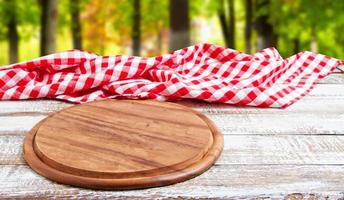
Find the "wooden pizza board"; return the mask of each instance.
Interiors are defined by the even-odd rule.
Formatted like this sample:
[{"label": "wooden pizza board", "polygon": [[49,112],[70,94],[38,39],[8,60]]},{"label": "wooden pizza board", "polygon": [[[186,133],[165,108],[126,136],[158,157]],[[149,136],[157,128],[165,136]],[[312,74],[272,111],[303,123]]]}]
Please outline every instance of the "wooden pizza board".
[{"label": "wooden pizza board", "polygon": [[33,170],[47,178],[60,183],[88,188],[107,189],[129,189],[161,186],[181,182],[199,175],[211,167],[219,156],[223,147],[223,137],[213,123],[202,114],[187,107],[178,104],[145,100],[105,100],[73,106],[62,110],[38,123],[27,135],[24,142],[24,158]]}]

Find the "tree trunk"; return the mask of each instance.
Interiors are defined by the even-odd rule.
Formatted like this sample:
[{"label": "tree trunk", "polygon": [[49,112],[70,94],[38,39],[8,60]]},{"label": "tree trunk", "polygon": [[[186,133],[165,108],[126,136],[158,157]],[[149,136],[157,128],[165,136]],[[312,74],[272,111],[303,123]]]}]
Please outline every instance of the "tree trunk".
[{"label": "tree trunk", "polygon": [[140,42],[141,36],[141,7],[140,0],[133,0],[133,4],[132,25],[132,53],[134,56],[138,56],[140,55],[141,45],[141,40]]},{"label": "tree trunk", "polygon": [[220,0],[218,12],[218,15],[221,27],[222,32],[226,47],[229,47],[230,41],[229,37],[230,37],[229,29],[228,27],[226,14],[224,8],[224,0]]},{"label": "tree trunk", "polygon": [[41,52],[40,52],[42,56],[45,55],[50,54],[55,52],[56,48],[56,40],[57,20],[57,1],[59,0],[42,0],[40,1],[42,13],[41,16],[41,41],[40,48]]},{"label": "tree trunk", "polygon": [[187,0],[170,0],[170,10],[169,8],[170,16],[170,40],[169,47],[170,51],[172,51],[180,49],[186,47],[190,45],[190,32],[189,11],[189,1]]},{"label": "tree trunk", "polygon": [[74,49],[82,49],[82,41],[81,30],[80,13],[80,9],[79,0],[70,0],[71,21],[72,34],[73,46]]},{"label": "tree trunk", "polygon": [[299,38],[295,38],[293,41],[294,45],[293,53],[296,54],[300,52],[300,39]]},{"label": "tree trunk", "polygon": [[[277,42],[277,36],[274,34],[273,27],[268,21],[269,19],[269,15],[267,14],[262,14],[257,17],[256,22],[256,28],[258,36],[257,41],[257,48],[260,50],[269,47],[276,46]],[[269,6],[270,2],[270,0],[257,0],[257,7],[256,5],[257,10],[261,9],[266,6]]]},{"label": "tree trunk", "polygon": [[245,19],[246,17],[245,28],[245,47],[246,53],[249,53],[249,55],[252,51],[251,43],[252,29],[252,0],[246,0],[246,14]]},{"label": "tree trunk", "polygon": [[318,49],[317,36],[315,25],[312,25],[311,28],[311,42],[310,47],[312,52],[318,52]]},{"label": "tree trunk", "polygon": [[228,47],[234,49],[235,49],[235,21],[234,4],[234,0],[229,0],[228,4],[229,14],[229,45]]},{"label": "tree trunk", "polygon": [[16,14],[15,1],[6,1],[10,4],[8,4],[10,13],[8,13],[8,17],[9,17],[7,26],[8,30],[7,35],[9,43],[9,63],[14,63],[18,62],[18,49],[19,37],[17,29],[17,21]]},{"label": "tree trunk", "polygon": [[[235,21],[234,4],[234,0],[228,0],[227,4],[224,1],[225,0],[220,0],[219,4],[218,15],[222,31],[226,47],[234,49],[235,47]],[[228,11],[226,14],[224,7],[227,5]]]}]

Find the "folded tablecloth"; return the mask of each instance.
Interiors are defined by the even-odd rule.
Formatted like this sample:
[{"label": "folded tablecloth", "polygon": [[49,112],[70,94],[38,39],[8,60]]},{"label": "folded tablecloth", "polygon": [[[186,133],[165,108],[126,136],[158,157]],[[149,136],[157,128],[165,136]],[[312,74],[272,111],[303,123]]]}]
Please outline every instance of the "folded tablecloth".
[{"label": "folded tablecloth", "polygon": [[121,55],[113,56],[101,56],[83,51],[75,50],[53,54],[28,61],[0,68],[0,100],[43,98],[58,99],[79,103],[109,98],[154,99],[164,101],[180,99],[197,99],[212,102],[219,102],[238,105],[244,105],[264,107],[287,107],[305,95],[314,87],[318,80],[327,75],[344,62],[324,55],[310,52],[301,52],[284,60],[274,48],[264,49],[253,55],[245,54],[235,50],[225,48],[210,44],[201,44],[178,50],[166,55],[148,58]]}]

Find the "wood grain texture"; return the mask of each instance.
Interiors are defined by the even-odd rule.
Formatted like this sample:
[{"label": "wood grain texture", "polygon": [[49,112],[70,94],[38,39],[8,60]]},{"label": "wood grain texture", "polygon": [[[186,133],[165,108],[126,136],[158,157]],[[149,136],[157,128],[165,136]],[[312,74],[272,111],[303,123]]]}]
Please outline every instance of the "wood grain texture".
[{"label": "wood grain texture", "polygon": [[43,176],[60,183],[88,188],[109,189],[124,189],[143,188],[167,185],[187,180],[201,174],[213,164],[219,156],[223,147],[223,141],[222,136],[212,122],[203,115],[189,108],[178,104],[154,101],[122,100],[105,100],[69,107],[52,115],[38,123],[26,136],[24,143],[24,157],[31,168]]},{"label": "wood grain texture", "polygon": [[333,165],[311,166],[275,165],[266,165],[262,166],[250,165],[216,165],[200,176],[185,182],[165,187],[130,191],[98,191],[66,186],[54,183],[36,174],[28,166],[22,166],[8,165],[6,166],[0,166],[0,198],[10,197],[15,198],[44,198],[46,199],[53,198],[94,199],[117,198],[134,198],[155,199],[178,198],[188,199],[207,198],[236,199],[271,198],[282,199],[291,194],[299,193],[305,196],[330,197],[330,199],[337,199],[343,196],[344,174],[344,170],[343,166]]}]

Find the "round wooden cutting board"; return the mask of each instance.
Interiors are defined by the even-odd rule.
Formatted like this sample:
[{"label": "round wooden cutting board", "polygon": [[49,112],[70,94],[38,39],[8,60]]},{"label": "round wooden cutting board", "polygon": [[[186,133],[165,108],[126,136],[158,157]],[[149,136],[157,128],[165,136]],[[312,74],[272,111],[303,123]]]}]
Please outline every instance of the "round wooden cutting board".
[{"label": "round wooden cutting board", "polygon": [[43,176],[60,183],[89,188],[106,189],[127,189],[153,187],[177,183],[195,177],[209,168],[219,156],[223,147],[223,140],[222,136],[213,123],[202,114],[187,107],[178,104],[145,100],[105,100],[70,107],[56,113],[43,120],[30,130],[24,141],[24,157],[31,168]]}]

